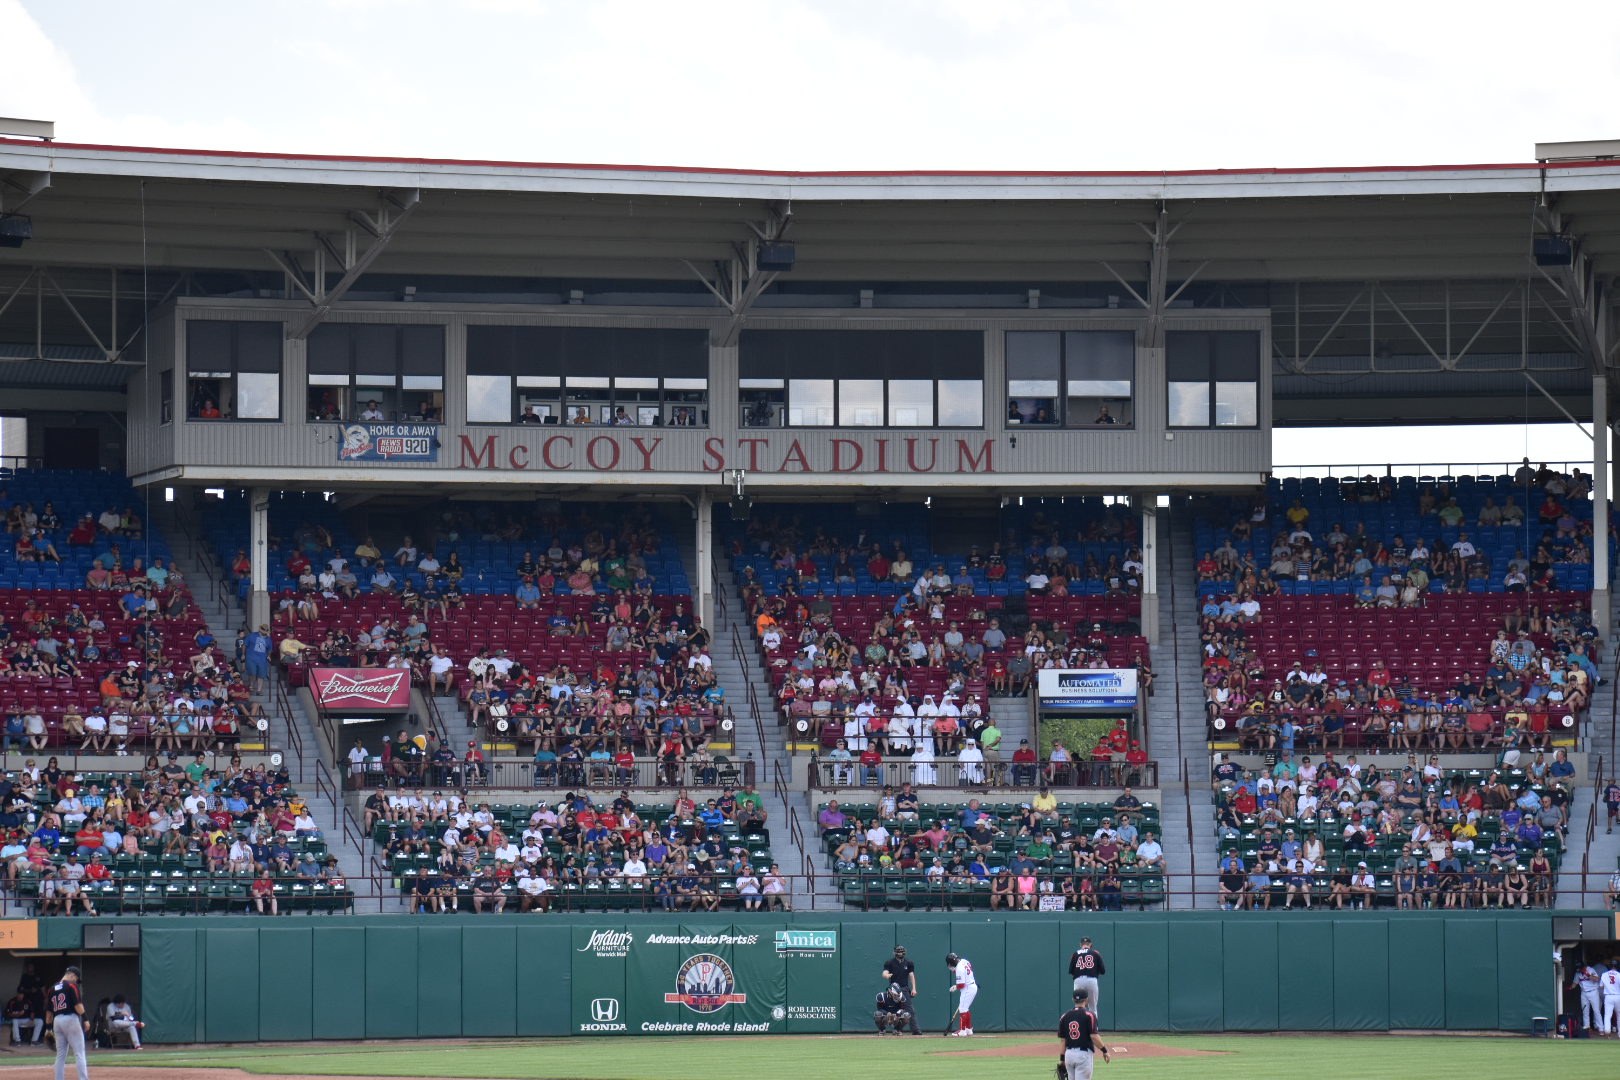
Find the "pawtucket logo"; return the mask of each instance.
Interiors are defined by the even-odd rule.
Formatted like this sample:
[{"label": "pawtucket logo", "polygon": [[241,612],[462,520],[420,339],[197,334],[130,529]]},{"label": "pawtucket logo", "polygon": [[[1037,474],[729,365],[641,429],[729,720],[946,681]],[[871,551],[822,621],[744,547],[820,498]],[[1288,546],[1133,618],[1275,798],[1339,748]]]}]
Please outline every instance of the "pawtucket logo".
[{"label": "pawtucket logo", "polygon": [[747,1003],[747,995],[735,993],[736,983],[733,971],[724,959],[714,954],[703,953],[692,956],[683,963],[677,975],[677,992],[665,994],[665,1003],[678,1003],[697,1013],[706,1014],[715,1012],[726,1005]]},{"label": "pawtucket logo", "polygon": [[355,674],[343,669],[316,670],[313,680],[321,705],[333,708],[372,706],[387,708],[400,708],[408,705],[410,672],[406,669],[379,674]]}]

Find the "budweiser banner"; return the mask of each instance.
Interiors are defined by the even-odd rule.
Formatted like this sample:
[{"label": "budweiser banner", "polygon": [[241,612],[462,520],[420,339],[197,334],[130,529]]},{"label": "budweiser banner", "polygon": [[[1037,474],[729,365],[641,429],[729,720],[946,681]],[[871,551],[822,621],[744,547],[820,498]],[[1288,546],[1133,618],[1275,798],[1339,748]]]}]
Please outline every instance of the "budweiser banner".
[{"label": "budweiser banner", "polygon": [[316,700],[323,709],[342,712],[404,711],[410,707],[410,670],[317,667],[310,670],[310,684]]}]

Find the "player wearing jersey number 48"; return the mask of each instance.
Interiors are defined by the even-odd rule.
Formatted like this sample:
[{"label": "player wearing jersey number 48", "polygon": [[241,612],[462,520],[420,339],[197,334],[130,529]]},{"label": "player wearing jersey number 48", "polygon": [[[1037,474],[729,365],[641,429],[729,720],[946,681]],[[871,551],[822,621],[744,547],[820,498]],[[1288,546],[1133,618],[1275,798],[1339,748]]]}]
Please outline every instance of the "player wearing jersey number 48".
[{"label": "player wearing jersey number 48", "polygon": [[953,981],[950,989],[959,992],[957,1011],[959,1025],[957,1030],[948,1034],[956,1036],[970,1037],[974,1034],[971,1016],[971,1008],[977,993],[977,986],[971,962],[953,952],[946,957],[946,962],[952,973]]},{"label": "player wearing jersey number 48", "polygon": [[1088,996],[1088,1007],[1094,1015],[1100,1012],[1100,986],[1098,978],[1107,972],[1102,956],[1093,946],[1089,936],[1083,936],[1076,951],[1071,955],[1068,970],[1073,979],[1072,991],[1085,991]]}]

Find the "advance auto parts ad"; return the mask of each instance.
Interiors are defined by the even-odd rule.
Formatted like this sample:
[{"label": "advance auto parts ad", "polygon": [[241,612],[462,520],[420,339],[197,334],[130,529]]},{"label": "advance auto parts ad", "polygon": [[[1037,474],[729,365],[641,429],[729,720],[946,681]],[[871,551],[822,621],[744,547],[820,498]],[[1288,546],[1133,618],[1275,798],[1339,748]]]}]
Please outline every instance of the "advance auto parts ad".
[{"label": "advance auto parts ad", "polygon": [[677,924],[591,925],[574,927],[572,945],[572,1029],[579,1034],[830,1033],[840,1032],[839,1010],[841,975],[838,930],[750,924],[699,928]]}]

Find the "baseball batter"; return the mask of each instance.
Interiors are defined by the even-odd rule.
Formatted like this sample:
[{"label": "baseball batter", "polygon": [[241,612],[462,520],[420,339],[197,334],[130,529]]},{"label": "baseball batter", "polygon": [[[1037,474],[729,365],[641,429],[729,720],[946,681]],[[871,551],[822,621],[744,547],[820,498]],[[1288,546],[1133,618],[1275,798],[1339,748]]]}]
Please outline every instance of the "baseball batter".
[{"label": "baseball batter", "polygon": [[1093,947],[1089,936],[1083,936],[1077,949],[1071,956],[1068,970],[1073,979],[1073,992],[1086,991],[1088,999],[1088,1007],[1094,1014],[1100,1010],[1100,990],[1099,977],[1107,973],[1102,955]]},{"label": "baseball batter", "polygon": [[79,1080],[89,1080],[85,1043],[90,1024],[86,1018],[81,989],[79,985],[80,971],[77,966],[69,966],[47,995],[47,1008],[50,1013],[56,1045],[54,1080],[63,1080],[68,1053],[72,1051],[75,1057]]},{"label": "baseball batter", "polygon": [[1620,960],[1611,960],[1608,970],[1604,971],[1600,978],[1602,997],[1602,1006],[1600,1030],[1604,1034],[1620,1033],[1620,1027],[1617,1027],[1617,1017],[1620,1017]]},{"label": "baseball batter", "polygon": [[1589,960],[1575,975],[1575,986],[1580,992],[1582,1026],[1589,1031],[1599,1030],[1602,1012],[1602,991],[1601,980],[1604,968]]},{"label": "baseball batter", "polygon": [[947,955],[946,962],[952,973],[953,979],[952,989],[959,992],[958,1007],[958,1030],[949,1034],[956,1036],[970,1037],[974,1034],[971,1016],[971,1007],[977,993],[977,986],[971,962],[953,952]]},{"label": "baseball batter", "polygon": [[1074,1007],[1061,1016],[1057,1033],[1062,1042],[1059,1076],[1060,1080],[1091,1080],[1095,1053],[1100,1052],[1105,1063],[1111,1062],[1110,1050],[1098,1038],[1098,1027],[1095,1014],[1088,1009],[1088,993],[1081,989],[1073,993]]}]

